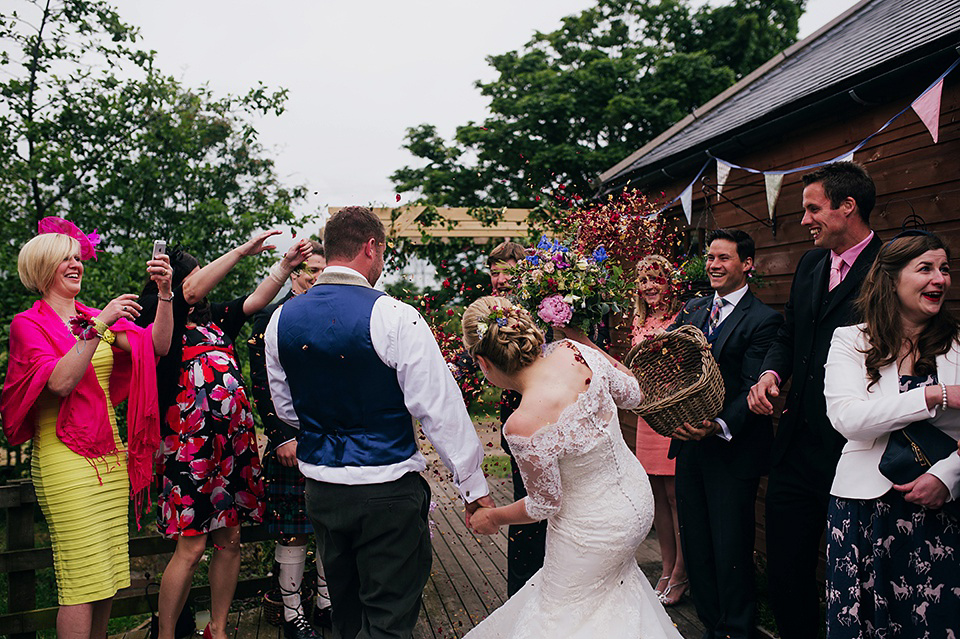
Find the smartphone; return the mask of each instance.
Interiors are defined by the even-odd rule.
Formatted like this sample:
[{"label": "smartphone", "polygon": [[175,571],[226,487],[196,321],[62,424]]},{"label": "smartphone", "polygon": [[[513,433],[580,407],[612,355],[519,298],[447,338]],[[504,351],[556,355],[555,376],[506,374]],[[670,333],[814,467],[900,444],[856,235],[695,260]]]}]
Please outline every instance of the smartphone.
[{"label": "smartphone", "polygon": [[164,254],[166,251],[166,242],[163,240],[155,240],[153,247],[152,256],[155,257],[160,254]]}]

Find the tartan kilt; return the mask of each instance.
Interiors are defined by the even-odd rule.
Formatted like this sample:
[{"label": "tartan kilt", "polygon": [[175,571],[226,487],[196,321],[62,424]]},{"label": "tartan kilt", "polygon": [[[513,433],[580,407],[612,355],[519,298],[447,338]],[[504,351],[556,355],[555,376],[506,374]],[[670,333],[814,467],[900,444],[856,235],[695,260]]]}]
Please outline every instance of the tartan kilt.
[{"label": "tartan kilt", "polygon": [[307,516],[304,497],[305,479],[297,466],[288,467],[281,464],[274,453],[270,452],[264,456],[264,471],[266,494],[266,512],[263,519],[268,531],[278,536],[314,533],[313,528]]}]

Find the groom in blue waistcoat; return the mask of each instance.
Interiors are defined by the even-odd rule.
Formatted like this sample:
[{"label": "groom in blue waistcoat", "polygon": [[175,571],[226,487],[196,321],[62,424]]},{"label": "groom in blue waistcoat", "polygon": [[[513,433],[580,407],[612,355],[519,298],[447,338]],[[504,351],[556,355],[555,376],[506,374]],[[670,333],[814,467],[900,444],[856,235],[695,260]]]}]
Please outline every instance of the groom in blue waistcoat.
[{"label": "groom in blue waistcoat", "polygon": [[420,474],[427,464],[418,449],[413,423],[416,418],[450,472],[471,514],[478,506],[493,506],[481,466],[484,453],[457,386],[426,321],[414,308],[372,288],[383,270],[385,230],[378,218],[366,207],[346,207],[328,220],[323,238],[328,265],[311,290],[286,302],[272,317],[265,333],[267,372],[277,417],[298,428],[297,460],[306,481],[306,504],[327,574],[335,628],[342,639],[412,637],[432,559],[428,520],[430,489]]}]

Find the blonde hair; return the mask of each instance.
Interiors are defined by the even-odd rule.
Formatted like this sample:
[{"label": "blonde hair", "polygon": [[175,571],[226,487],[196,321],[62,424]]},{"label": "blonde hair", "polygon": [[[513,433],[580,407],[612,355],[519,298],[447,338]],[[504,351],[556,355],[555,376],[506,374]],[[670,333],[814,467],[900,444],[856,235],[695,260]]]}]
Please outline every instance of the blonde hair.
[{"label": "blonde hair", "polygon": [[[485,296],[472,303],[464,312],[462,319],[463,342],[471,356],[483,356],[504,373],[511,374],[533,363],[541,354],[544,336],[528,312],[502,297]],[[498,322],[496,316],[502,312],[502,322]]]},{"label": "blonde hair", "polygon": [[651,254],[640,260],[637,265],[637,290],[635,296],[635,320],[638,325],[643,325],[650,311],[640,292],[640,282],[651,277],[662,277],[665,282],[662,293],[663,298],[667,305],[667,314],[673,316],[679,309],[681,302],[676,294],[674,282],[674,267],[666,258],[658,254]]},{"label": "blonde hair", "polygon": [[54,280],[57,268],[61,262],[69,256],[80,252],[80,245],[77,240],[65,234],[53,233],[46,233],[37,236],[28,241],[21,249],[18,256],[18,272],[21,282],[29,290],[45,294]]}]

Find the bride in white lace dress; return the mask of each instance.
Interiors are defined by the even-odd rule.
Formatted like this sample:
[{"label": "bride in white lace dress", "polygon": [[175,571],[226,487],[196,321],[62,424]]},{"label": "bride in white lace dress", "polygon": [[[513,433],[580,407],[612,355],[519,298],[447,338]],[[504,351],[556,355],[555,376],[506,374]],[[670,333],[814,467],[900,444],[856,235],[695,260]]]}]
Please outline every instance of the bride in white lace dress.
[{"label": "bride in white lace dress", "polygon": [[463,315],[464,344],[493,384],[522,392],[523,401],[504,426],[505,436],[518,463],[529,496],[505,507],[481,508],[470,515],[467,522],[477,534],[494,534],[500,526],[548,519],[545,564],[518,593],[465,636],[470,639],[509,638],[657,639],[681,637],[636,563],[635,552],[652,527],[653,497],[645,470],[624,443],[617,417],[617,407],[632,408],[642,400],[637,382],[626,368],[595,347],[582,333],[566,331],[569,338],[543,348],[543,336],[528,313],[502,298],[486,297],[474,302]]}]

